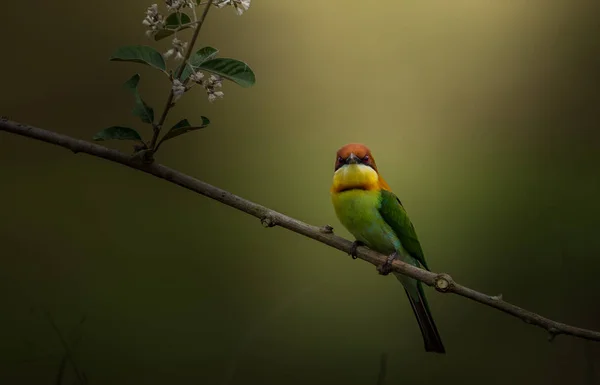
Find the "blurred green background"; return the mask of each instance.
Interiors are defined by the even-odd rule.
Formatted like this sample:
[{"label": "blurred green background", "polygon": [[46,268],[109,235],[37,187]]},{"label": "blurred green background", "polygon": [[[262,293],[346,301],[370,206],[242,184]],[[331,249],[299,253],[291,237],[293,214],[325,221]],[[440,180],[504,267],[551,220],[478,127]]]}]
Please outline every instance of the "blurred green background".
[{"label": "blurred green background", "polygon": [[[157,157],[159,162],[314,225],[331,224],[339,235],[349,236],[336,219],[328,197],[335,152],[344,143],[362,141],[372,148],[381,171],[410,213],[432,270],[450,273],[459,282],[563,322],[600,330],[600,236],[600,134],[600,45],[597,3],[564,1],[317,1],[254,0],[249,11],[239,18],[231,8],[212,9],[198,44],[219,47],[221,55],[247,61],[257,74],[257,84],[248,90],[225,82],[225,98],[210,105],[201,89],[190,92],[173,110],[169,122],[206,115],[213,123],[206,129],[165,143]],[[600,381],[600,345],[563,336],[548,344],[544,331],[474,302],[426,289],[448,355],[425,354],[420,334],[402,288],[394,278],[378,276],[374,268],[321,244],[280,228],[266,229],[254,218],[151,176],[102,160],[0,131],[0,255],[0,384],[46,384],[54,382],[63,350],[44,312],[48,310],[66,336],[74,332],[85,313],[80,342],[73,346],[74,358],[93,384],[376,384],[381,352],[389,353],[388,384],[460,383],[465,384],[590,384]],[[3,2],[0,114],[22,122],[85,139],[113,124],[141,126],[131,114],[132,98],[120,85],[134,73],[141,73],[141,91],[148,103],[161,110],[169,83],[150,67],[107,61],[118,45],[148,44],[141,21],[149,2],[33,2]],[[130,144],[106,143],[129,152]]]}]

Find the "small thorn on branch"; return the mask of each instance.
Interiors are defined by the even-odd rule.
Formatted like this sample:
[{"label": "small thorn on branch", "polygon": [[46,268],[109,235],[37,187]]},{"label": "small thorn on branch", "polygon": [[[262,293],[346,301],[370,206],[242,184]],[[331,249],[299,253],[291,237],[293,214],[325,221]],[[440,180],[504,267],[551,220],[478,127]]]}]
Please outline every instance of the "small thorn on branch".
[{"label": "small thorn on branch", "polygon": [[144,149],[146,150],[142,150],[135,152],[132,156],[132,158],[137,159],[143,163],[144,164],[150,164],[154,162],[154,151],[151,149]]},{"label": "small thorn on branch", "polygon": [[332,234],[333,232],[333,227],[329,225],[325,225],[325,226],[320,227],[320,231],[323,233]]},{"label": "small thorn on branch", "polygon": [[272,216],[268,214],[261,218],[261,223],[263,226],[263,227],[267,228],[276,226],[276,223]]},{"label": "small thorn on branch", "polygon": [[450,290],[452,288],[454,284],[453,280],[450,275],[443,273],[436,275],[434,282],[434,286],[436,290],[442,292],[446,292]]},{"label": "small thorn on branch", "polygon": [[134,153],[136,153],[140,151],[147,150],[148,148],[145,143],[140,143],[142,144],[134,144],[133,147]]},{"label": "small thorn on branch", "polygon": [[557,329],[553,327],[550,327],[548,330],[549,335],[548,338],[548,342],[552,342],[559,333],[560,335],[560,331]]},{"label": "small thorn on branch", "polygon": [[503,296],[501,293],[495,296],[491,296],[490,298],[494,300],[499,301],[503,300]]}]

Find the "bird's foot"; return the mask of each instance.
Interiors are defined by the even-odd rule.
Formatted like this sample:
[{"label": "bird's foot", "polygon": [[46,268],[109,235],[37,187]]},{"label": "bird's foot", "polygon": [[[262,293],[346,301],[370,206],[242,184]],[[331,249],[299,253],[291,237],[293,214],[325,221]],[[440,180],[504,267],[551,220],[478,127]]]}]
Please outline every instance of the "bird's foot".
[{"label": "bird's foot", "polygon": [[353,259],[357,259],[357,248],[360,246],[364,246],[364,243],[360,241],[356,240],[355,240],[352,245],[351,250],[349,254],[352,258]]},{"label": "bird's foot", "polygon": [[393,252],[395,253],[390,254],[387,259],[386,262],[381,265],[377,266],[377,271],[378,271],[380,275],[388,275],[392,270],[392,263],[398,256],[397,252]]}]

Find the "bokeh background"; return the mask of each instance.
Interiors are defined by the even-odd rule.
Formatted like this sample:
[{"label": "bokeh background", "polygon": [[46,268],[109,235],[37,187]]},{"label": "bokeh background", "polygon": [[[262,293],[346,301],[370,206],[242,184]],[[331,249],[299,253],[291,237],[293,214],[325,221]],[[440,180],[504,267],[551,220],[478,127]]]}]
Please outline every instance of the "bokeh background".
[{"label": "bokeh background", "polygon": [[[163,144],[158,161],[251,200],[315,225],[331,224],[339,235],[349,236],[336,219],[328,197],[335,152],[344,143],[359,141],[372,147],[381,172],[409,210],[431,267],[469,286],[566,323],[600,330],[600,199],[600,92],[600,32],[597,3],[570,1],[322,1],[253,0],[250,10],[240,17],[230,8],[211,10],[198,44],[219,47],[221,56],[247,61],[257,74],[257,84],[248,90],[225,82],[225,98],[211,105],[201,90],[191,91],[172,111],[170,123],[187,116],[193,123],[206,114],[213,123],[207,128]],[[387,384],[461,383],[466,384],[600,384],[600,344],[563,336],[548,344],[545,332],[483,305],[426,289],[448,353],[444,357],[423,352],[421,336],[403,291],[395,278],[378,276],[374,268],[321,244],[280,228],[264,229],[255,218],[133,169],[0,131],[0,384],[54,384],[64,351],[47,313],[71,346],[73,358],[92,384],[376,384],[381,353],[388,353]],[[15,120],[85,139],[110,124],[132,125],[149,134],[131,113],[132,97],[120,85],[136,72],[141,74],[141,93],[160,112],[168,91],[168,81],[147,66],[107,61],[119,45],[148,44],[141,21],[149,2],[3,2],[0,113]],[[129,152],[130,144],[105,143]],[[75,381],[69,367],[65,384]]]}]

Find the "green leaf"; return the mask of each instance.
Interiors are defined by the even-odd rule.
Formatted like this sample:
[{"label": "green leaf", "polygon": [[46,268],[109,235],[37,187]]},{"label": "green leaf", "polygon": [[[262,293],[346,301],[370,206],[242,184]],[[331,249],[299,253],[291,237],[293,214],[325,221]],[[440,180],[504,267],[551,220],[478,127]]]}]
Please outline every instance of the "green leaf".
[{"label": "green leaf", "polygon": [[142,141],[140,134],[135,130],[131,128],[119,126],[111,126],[100,131],[94,135],[93,140],[95,141],[112,140],[110,139],[123,140],[137,140]]},{"label": "green leaf", "polygon": [[[161,40],[171,35],[176,31],[172,30],[179,28],[181,25],[191,23],[192,21],[189,16],[185,13],[179,12],[174,12],[167,17],[165,21],[165,29],[160,30],[159,32],[154,35],[155,42]],[[179,29],[182,30],[192,28],[189,26]]]},{"label": "green leaf", "polygon": [[192,126],[187,119],[183,119],[172,127],[167,134],[163,137],[162,142],[167,140],[194,130],[197,130],[206,127],[211,122],[207,117],[201,116],[202,124],[198,126]]},{"label": "green leaf", "polygon": [[226,58],[218,58],[206,61],[199,65],[199,69],[208,71],[219,75],[234,82],[243,87],[251,87],[255,82],[255,75],[249,66],[245,63],[234,59]]},{"label": "green leaf", "polygon": [[[199,66],[206,61],[214,58],[217,54],[218,50],[212,47],[208,46],[202,48],[197,51],[190,57],[189,62],[197,71]],[[180,77],[180,81],[185,81],[193,72],[189,65],[186,65]],[[178,67],[175,73],[180,69]]]},{"label": "green leaf", "polygon": [[174,33],[175,32],[170,30],[164,29],[159,30],[154,36],[154,40],[157,41],[161,40],[167,37],[168,37]]},{"label": "green leaf", "polygon": [[136,74],[124,83],[124,87],[131,90],[133,92],[135,99],[135,104],[133,110],[133,114],[140,117],[143,122],[146,123],[152,124],[154,120],[154,113],[153,108],[149,106],[145,103],[141,97],[137,88],[140,78],[140,74]]},{"label": "green leaf", "polygon": [[153,48],[149,46],[125,46],[117,49],[110,59],[112,61],[126,61],[146,64],[162,71],[166,71],[166,65],[163,56]]}]

